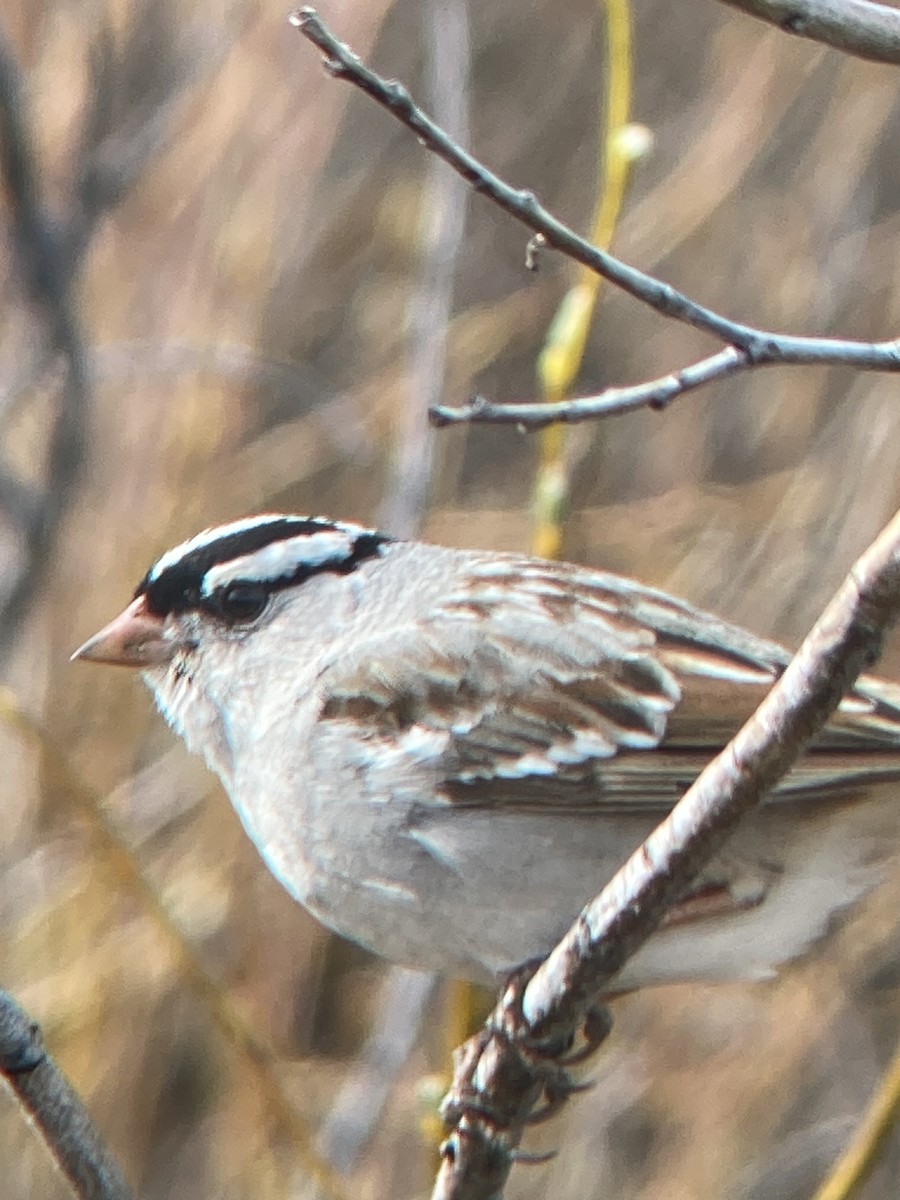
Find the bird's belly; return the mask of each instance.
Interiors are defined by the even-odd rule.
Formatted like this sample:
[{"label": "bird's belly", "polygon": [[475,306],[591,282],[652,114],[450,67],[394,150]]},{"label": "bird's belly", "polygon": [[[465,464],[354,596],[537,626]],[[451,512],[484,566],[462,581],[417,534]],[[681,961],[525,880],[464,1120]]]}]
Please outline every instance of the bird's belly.
[{"label": "bird's belly", "polygon": [[[415,967],[491,982],[526,960],[548,952],[582,908],[605,884],[657,823],[651,814],[564,815],[482,810],[389,801],[356,800],[316,793],[313,803],[236,806],[271,869],[293,895],[328,926],[389,959]],[[884,786],[857,802],[812,806],[769,806],[749,816],[719,858],[702,874],[701,885],[726,883],[724,910],[707,919],[687,919],[657,933],[625,969],[618,983],[624,988],[695,979],[760,978],[804,951],[826,931],[832,916],[879,882],[887,849],[896,844],[898,809],[893,786]]]}]

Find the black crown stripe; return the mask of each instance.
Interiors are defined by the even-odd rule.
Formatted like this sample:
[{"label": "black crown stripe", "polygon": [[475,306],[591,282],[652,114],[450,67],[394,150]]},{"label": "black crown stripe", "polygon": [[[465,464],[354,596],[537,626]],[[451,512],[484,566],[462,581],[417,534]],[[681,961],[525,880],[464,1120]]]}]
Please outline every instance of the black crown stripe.
[{"label": "black crown stripe", "polygon": [[210,598],[203,593],[203,580],[211,568],[254,553],[275,542],[326,532],[346,533],[352,540],[352,552],[313,565],[300,563],[290,575],[262,581],[250,579],[246,582],[263,582],[270,592],[293,586],[320,572],[349,574],[364,561],[377,555],[385,544],[393,540],[385,534],[364,531],[355,536],[336,523],[308,518],[283,517],[216,537],[190,550],[181,558],[167,566],[154,578],[154,568],[150,569],[135,591],[135,598],[144,595],[149,609],[158,616],[211,607]]}]

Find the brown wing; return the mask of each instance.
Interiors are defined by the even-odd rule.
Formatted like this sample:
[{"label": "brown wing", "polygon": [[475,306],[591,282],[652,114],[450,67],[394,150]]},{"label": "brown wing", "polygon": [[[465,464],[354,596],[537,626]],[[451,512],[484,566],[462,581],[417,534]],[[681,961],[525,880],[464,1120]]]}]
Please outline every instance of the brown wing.
[{"label": "brown wing", "polygon": [[[745,721],[790,659],[787,651],[660,593],[614,576],[573,567],[500,556],[473,558],[469,576],[428,618],[372,645],[371,655],[348,668],[337,662],[329,670],[323,720],[353,718],[365,728],[372,756],[400,743],[412,754],[435,759],[445,799],[455,803],[578,810],[669,809],[711,757]],[[783,784],[777,795],[846,790],[875,775],[900,776],[900,761],[884,749],[900,750],[900,690],[880,680],[862,683],[819,743],[823,752],[849,747],[861,749],[858,769],[848,772],[845,756],[812,754]]]}]

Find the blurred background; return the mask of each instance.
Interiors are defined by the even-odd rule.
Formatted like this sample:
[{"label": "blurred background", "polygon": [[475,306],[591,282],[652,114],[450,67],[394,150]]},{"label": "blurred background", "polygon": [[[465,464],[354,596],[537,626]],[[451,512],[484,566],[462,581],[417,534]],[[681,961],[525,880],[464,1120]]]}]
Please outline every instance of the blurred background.
[{"label": "blurred background", "polygon": [[[173,740],[135,676],[68,663],[70,651],[120,609],[159,552],[208,524],[269,508],[334,515],[454,544],[523,549],[530,545],[538,441],[503,427],[427,431],[427,403],[536,396],[535,364],[554,311],[575,275],[559,256],[544,253],[537,275],[524,269],[526,230],[462,187],[380,108],[322,72],[318,53],[287,25],[284,0],[7,0],[0,15],[1,303],[0,310],[0,627],[7,694],[0,722],[0,981],[30,1010],[142,1198],[426,1195],[436,1160],[420,1126],[433,1076],[448,1064],[449,992],[386,967],[325,933],[266,874],[214,780]],[[897,332],[900,128],[896,73],[787,37],[714,3],[634,0],[634,118],[653,131],[654,149],[636,166],[614,244],[617,254],[736,319],[776,329],[881,340]],[[530,1139],[527,1148],[559,1150],[552,1164],[514,1169],[509,1197],[807,1197],[847,1139],[894,1048],[900,1014],[896,874],[870,904],[805,961],[767,985],[667,988],[617,1002],[615,1033],[591,1071],[598,1085]],[[899,500],[897,380],[842,370],[768,370],[685,397],[668,410],[572,428],[562,450],[569,487],[562,554],[637,576],[793,644]],[[345,0],[322,7],[337,33],[387,75],[401,78],[494,169],[587,232],[597,190],[597,129],[604,68],[602,7],[592,2]],[[708,339],[604,288],[578,384],[579,393],[663,374],[714,348]],[[68,1195],[10,1097],[0,1096],[2,1193],[11,1200]],[[895,1197],[900,1141],[895,1134],[860,1196]],[[349,1173],[312,1183],[314,1141]],[[410,1047],[392,1081],[378,1064],[406,1041]],[[887,646],[882,670],[900,674],[897,645]]]}]

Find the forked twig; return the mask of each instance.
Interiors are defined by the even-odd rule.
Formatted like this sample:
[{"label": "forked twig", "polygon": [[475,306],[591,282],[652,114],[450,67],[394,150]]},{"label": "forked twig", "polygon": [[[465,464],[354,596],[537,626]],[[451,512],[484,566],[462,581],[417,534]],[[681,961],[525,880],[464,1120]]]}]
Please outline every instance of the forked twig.
[{"label": "forked twig", "polygon": [[405,86],[376,74],[326,28],[314,8],[305,7],[292,14],[291,23],[323,52],[328,72],[359,87],[415,133],[422,144],[449,164],[478,191],[543,238],[545,245],[559,250],[666,317],[686,323],[721,340],[727,348],[663,377],[628,387],[608,389],[596,396],[550,404],[492,404],[478,398],[464,407],[434,405],[429,413],[437,425],[469,421],[508,422],[533,430],[555,421],[576,421],[619,414],[640,407],[658,408],[714,379],[768,365],[846,365],[861,370],[900,371],[900,338],[879,342],[787,335],[739,323],[699,304],[670,285],[627,264],[579,236],[544,207],[530,190],[513,188],[463,148],[415,104]]}]

